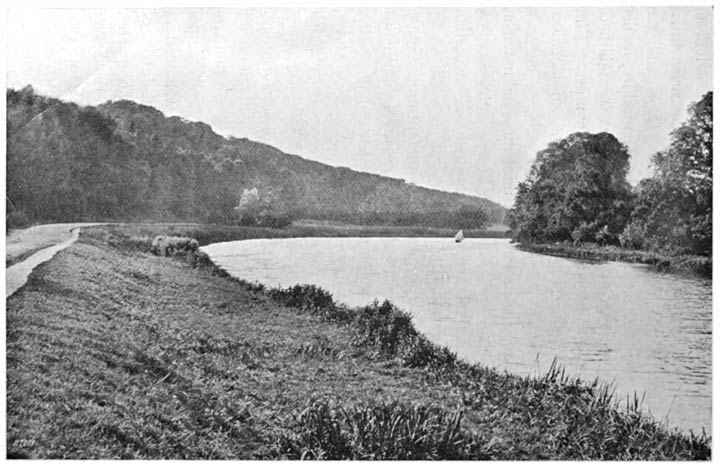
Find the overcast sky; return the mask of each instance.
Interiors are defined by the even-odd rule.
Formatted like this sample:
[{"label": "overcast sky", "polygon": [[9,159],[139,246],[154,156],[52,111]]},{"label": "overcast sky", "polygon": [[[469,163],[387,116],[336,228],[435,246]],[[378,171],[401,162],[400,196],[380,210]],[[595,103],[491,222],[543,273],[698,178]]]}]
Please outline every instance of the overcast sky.
[{"label": "overcast sky", "polygon": [[686,107],[712,88],[712,8],[706,6],[697,8],[473,9],[390,9],[290,10],[286,9],[76,10],[7,11],[7,86],[17,88],[30,84],[40,93],[84,104],[97,104],[108,100],[129,99],[157,107],[164,113],[207,122],[219,133],[261,141],[286,151],[329,164],[397,177],[432,188],[481,195],[510,207],[517,183],[524,179],[538,149],[575,131],[611,132],[630,148],[632,184],[649,174],[649,157],[669,144],[669,132],[686,118]]}]

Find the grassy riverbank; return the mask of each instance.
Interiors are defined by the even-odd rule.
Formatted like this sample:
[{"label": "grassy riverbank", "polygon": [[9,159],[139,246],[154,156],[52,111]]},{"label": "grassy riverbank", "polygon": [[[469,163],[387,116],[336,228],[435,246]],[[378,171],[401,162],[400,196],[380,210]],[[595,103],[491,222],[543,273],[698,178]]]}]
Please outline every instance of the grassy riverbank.
[{"label": "grassy riverbank", "polygon": [[[457,231],[453,229],[416,226],[383,226],[357,225],[326,221],[300,220],[285,228],[271,228],[218,225],[203,225],[195,223],[151,223],[119,224],[113,227],[120,231],[137,236],[151,236],[161,234],[173,234],[196,237],[203,246],[210,243],[257,238],[327,237],[453,237]],[[508,238],[508,229],[500,224],[484,229],[472,229],[464,231],[465,237],[476,238]],[[18,253],[11,253],[10,246],[6,257],[6,268],[19,263],[40,250],[55,243],[51,241],[37,241],[36,246]],[[14,234],[20,234],[22,230],[7,231],[8,245]]]},{"label": "grassy riverbank", "polygon": [[[284,228],[273,228],[215,225],[194,225],[186,224],[178,225],[156,224],[129,224],[114,226],[114,230],[123,235],[139,237],[155,236],[161,234],[169,234],[189,236],[198,239],[201,245],[206,245],[211,243],[258,238],[330,237],[443,237],[452,238],[458,231],[445,228],[434,228],[418,226],[404,227],[371,226],[355,225],[327,222],[307,221],[301,221]],[[505,230],[494,228],[488,229],[478,229],[464,230],[465,237],[474,238],[509,238]]]},{"label": "grassy riverbank", "polygon": [[[408,315],[386,302],[351,310],[334,302],[329,294],[312,286],[275,290],[233,280],[201,254],[166,259],[143,252],[160,227],[127,226],[97,228],[82,234],[79,241],[36,270],[25,287],[7,301],[7,383],[8,453],[36,458],[222,458],[537,459],[709,459],[710,440],[669,431],[638,412],[636,400],[616,406],[606,385],[566,378],[557,368],[540,378],[519,377],[458,360],[454,354],[431,343],[415,330]],[[205,240],[226,232],[198,227]]]},{"label": "grassy riverbank", "polygon": [[522,250],[549,255],[571,258],[594,260],[619,261],[652,265],[661,270],[672,272],[693,273],[708,277],[712,276],[712,257],[689,255],[670,256],[648,251],[626,249],[615,246],[604,246],[586,243],[578,245],[563,243],[518,243],[517,247]]}]

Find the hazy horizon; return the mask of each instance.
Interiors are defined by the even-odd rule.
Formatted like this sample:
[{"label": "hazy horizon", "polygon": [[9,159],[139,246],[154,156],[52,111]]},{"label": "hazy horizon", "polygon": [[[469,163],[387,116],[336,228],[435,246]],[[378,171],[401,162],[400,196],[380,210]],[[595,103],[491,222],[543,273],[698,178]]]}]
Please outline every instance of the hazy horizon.
[{"label": "hazy horizon", "polygon": [[424,187],[478,195],[510,207],[517,183],[525,177],[537,151],[575,131],[610,132],[628,146],[631,157],[630,183],[650,175],[650,157],[670,143],[669,133],[685,119],[687,106],[712,88],[712,7],[641,8],[318,9],[8,10],[7,87],[33,86],[36,92],[86,105],[124,98],[155,107],[166,114],[209,123],[217,133],[252,139],[315,161],[408,180]]}]

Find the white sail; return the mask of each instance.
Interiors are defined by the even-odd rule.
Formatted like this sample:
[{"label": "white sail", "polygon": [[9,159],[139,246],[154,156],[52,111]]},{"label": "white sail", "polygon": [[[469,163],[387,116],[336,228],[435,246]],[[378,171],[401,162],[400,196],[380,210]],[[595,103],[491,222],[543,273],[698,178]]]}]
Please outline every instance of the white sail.
[{"label": "white sail", "polygon": [[464,239],[463,231],[461,229],[455,236],[455,242],[459,243],[460,242]]}]

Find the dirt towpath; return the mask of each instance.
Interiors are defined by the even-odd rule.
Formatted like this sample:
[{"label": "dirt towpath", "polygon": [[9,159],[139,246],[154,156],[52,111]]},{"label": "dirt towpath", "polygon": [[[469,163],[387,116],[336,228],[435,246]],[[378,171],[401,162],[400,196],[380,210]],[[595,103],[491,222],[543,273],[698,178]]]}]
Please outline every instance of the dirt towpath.
[{"label": "dirt towpath", "polygon": [[64,223],[60,224],[37,225],[27,229],[10,231],[6,237],[6,266],[11,265],[6,268],[6,297],[10,296],[26,283],[29,275],[36,266],[49,260],[59,251],[65,248],[77,240],[80,228],[101,225],[109,223]]}]

